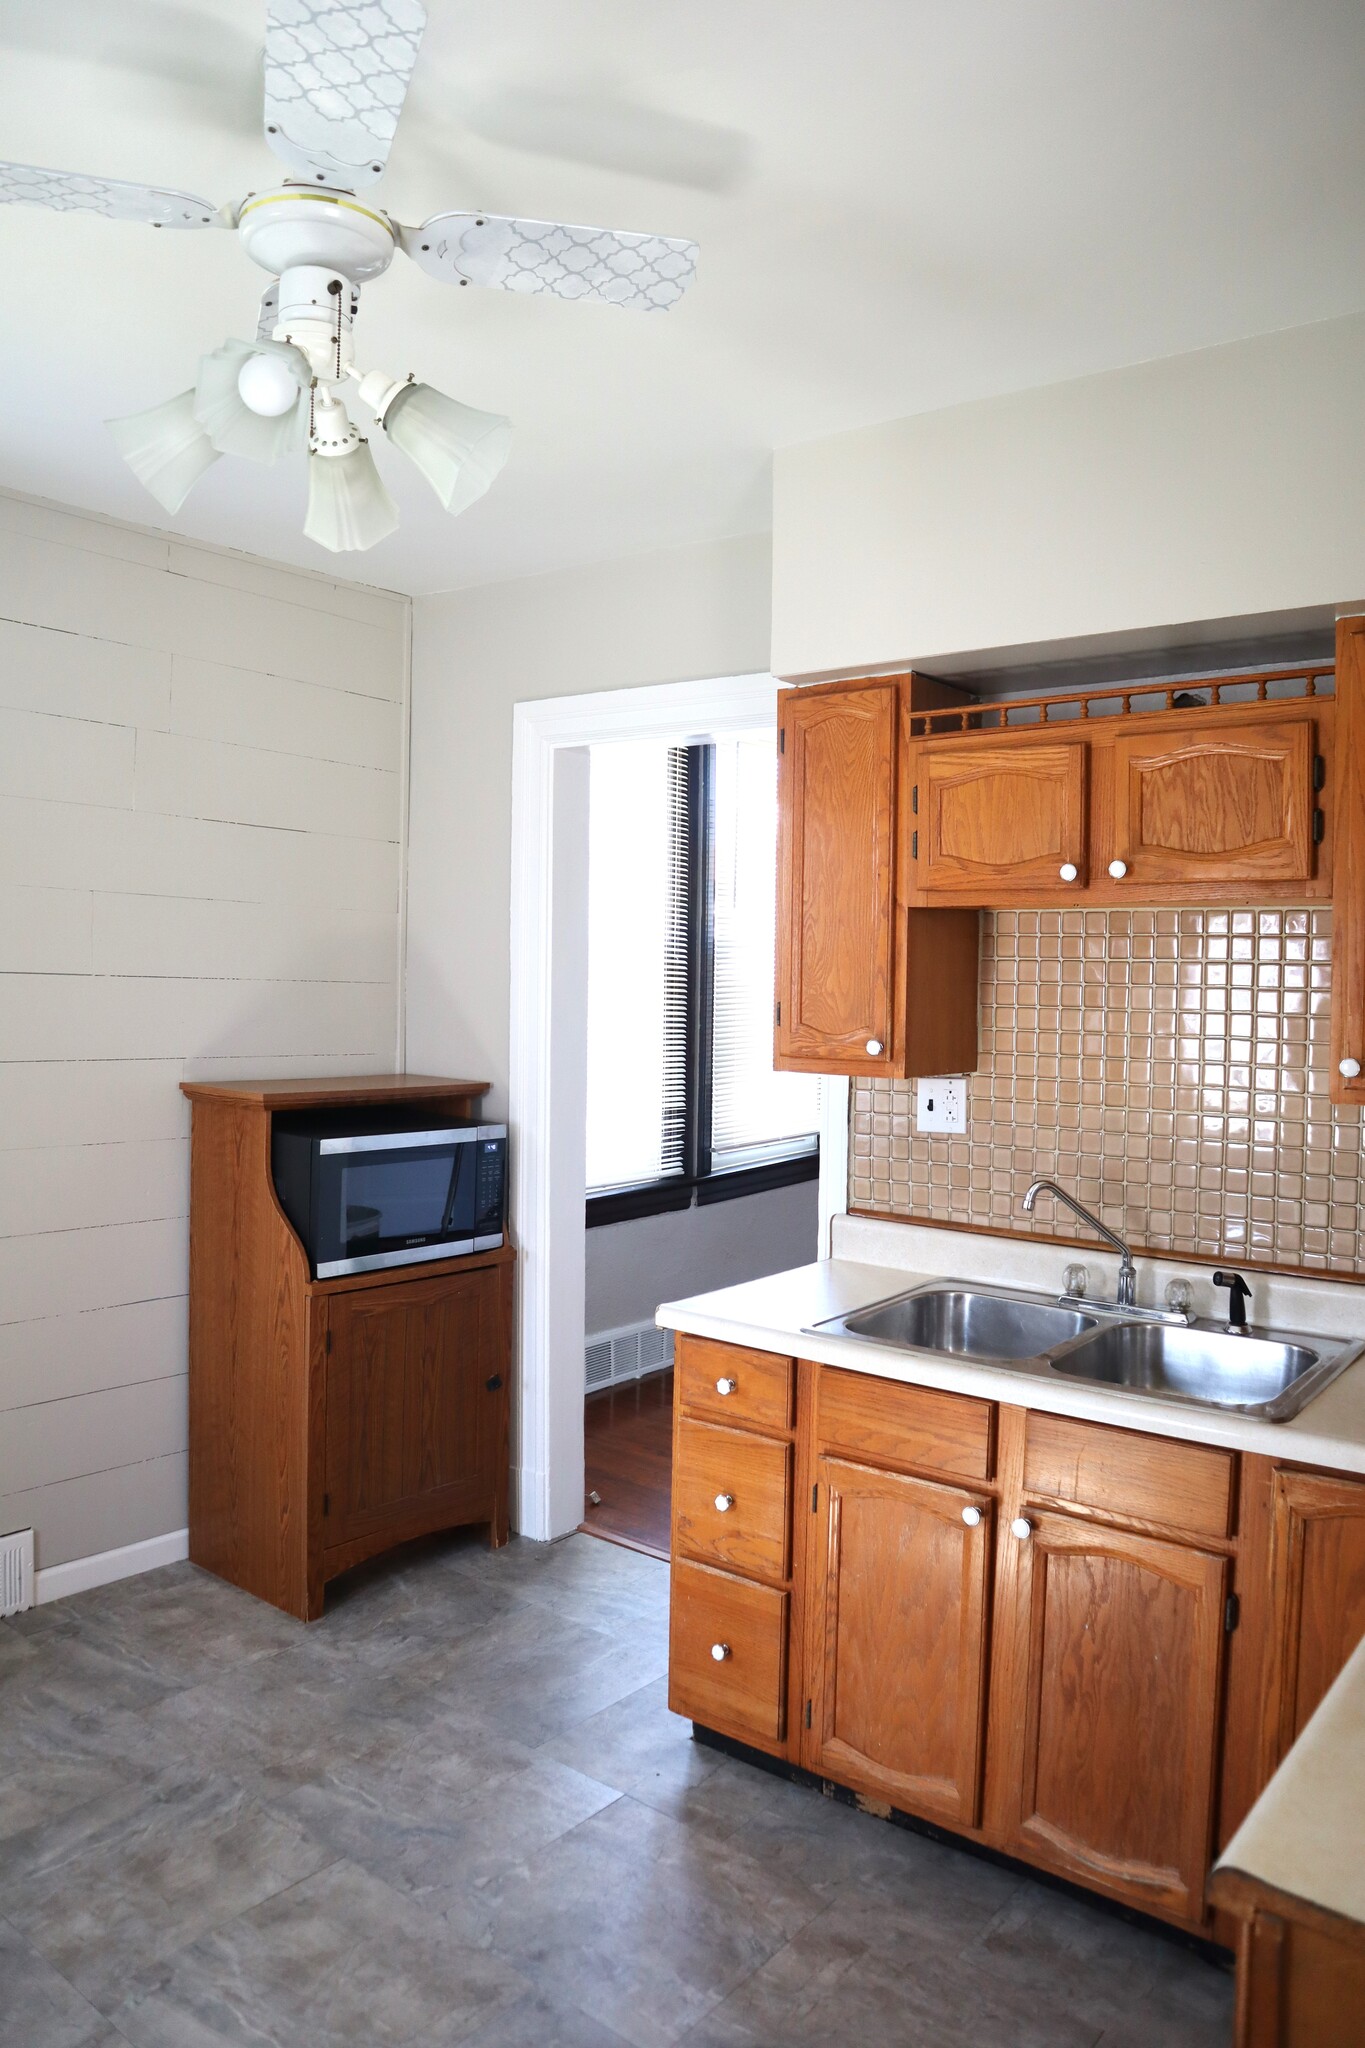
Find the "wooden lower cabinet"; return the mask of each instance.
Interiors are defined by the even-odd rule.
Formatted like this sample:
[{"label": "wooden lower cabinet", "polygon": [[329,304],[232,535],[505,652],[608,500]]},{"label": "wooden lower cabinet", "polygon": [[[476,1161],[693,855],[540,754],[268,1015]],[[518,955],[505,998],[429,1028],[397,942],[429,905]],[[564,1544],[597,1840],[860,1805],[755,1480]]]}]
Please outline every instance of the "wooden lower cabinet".
[{"label": "wooden lower cabinet", "polygon": [[811,1735],[806,1761],[825,1776],[897,1806],[970,1827],[977,1823],[982,1789],[987,1612],[994,1504],[990,1496],[828,1456],[817,1462],[817,1542],[810,1582]]},{"label": "wooden lower cabinet", "polygon": [[507,1348],[500,1270],[494,1268],[446,1278],[408,1282],[336,1296],[328,1300],[325,1363],[324,1549],[353,1558],[431,1530],[499,1517],[500,1478],[506,1468]]},{"label": "wooden lower cabinet", "polygon": [[1200,1549],[1062,1514],[1035,1513],[1021,1518],[1007,1538],[1019,1552],[1010,1605],[999,1624],[1010,1640],[1001,1719],[1015,1737],[1004,1804],[1004,1847],[1176,1918],[1198,1922],[1211,1854],[1228,1560]]},{"label": "wooden lower cabinet", "polygon": [[[927,1818],[1192,1930],[1231,1940],[1231,1922],[1211,1920],[1204,1893],[1215,1844],[1240,1817],[1365,1631],[1365,1479],[1286,1468],[1212,1448],[785,1359],[772,1361],[779,1394],[743,1410],[741,1390],[766,1384],[754,1352],[683,1337],[679,1352],[670,1706],[706,1727],[781,1757],[880,1805]],[[718,1513],[711,1487],[735,1494],[736,1509]],[[735,1419],[733,1430],[711,1423],[717,1400]]]}]

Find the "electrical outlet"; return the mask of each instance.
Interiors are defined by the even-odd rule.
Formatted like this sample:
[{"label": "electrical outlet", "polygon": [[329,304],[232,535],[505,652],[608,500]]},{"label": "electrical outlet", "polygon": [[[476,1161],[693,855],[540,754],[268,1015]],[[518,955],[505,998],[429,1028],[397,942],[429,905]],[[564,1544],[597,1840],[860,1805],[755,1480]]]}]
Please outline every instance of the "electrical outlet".
[{"label": "electrical outlet", "polygon": [[965,1076],[922,1078],[916,1079],[916,1127],[919,1132],[941,1132],[960,1133],[966,1129],[966,1098],[967,1086]]}]

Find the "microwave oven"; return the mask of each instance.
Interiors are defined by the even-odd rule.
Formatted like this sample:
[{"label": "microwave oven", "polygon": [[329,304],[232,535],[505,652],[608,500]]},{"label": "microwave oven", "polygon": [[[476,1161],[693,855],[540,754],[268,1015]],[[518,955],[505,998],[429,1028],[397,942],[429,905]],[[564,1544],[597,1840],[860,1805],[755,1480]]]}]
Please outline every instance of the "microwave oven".
[{"label": "microwave oven", "polygon": [[507,1125],[398,1115],[380,1110],[276,1114],[272,1130],[272,1173],[280,1203],[307,1251],[313,1278],[324,1279],[497,1249],[503,1244],[506,1208]]}]

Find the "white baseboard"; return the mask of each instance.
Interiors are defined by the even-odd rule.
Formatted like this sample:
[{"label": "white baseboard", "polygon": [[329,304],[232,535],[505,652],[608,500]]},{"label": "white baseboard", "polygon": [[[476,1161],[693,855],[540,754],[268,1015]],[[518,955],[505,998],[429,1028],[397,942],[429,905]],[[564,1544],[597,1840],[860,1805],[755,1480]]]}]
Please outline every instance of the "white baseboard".
[{"label": "white baseboard", "polygon": [[139,1542],[41,1569],[35,1573],[34,1605],[40,1605],[186,1559],[188,1555],[188,1529],[179,1529]]}]

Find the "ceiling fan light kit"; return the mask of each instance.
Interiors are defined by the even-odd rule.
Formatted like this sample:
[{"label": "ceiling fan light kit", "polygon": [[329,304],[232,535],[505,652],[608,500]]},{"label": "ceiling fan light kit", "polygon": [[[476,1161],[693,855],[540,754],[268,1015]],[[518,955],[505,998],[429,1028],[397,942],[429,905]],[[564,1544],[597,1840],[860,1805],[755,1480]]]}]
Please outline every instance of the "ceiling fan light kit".
[{"label": "ceiling fan light kit", "polygon": [[230,340],[202,359],[197,388],[144,413],[108,423],[120,452],[139,479],[172,514],[219,453],[265,462],[308,448],[310,487],[304,534],[333,551],[369,548],[395,529],[399,516],[366,443],[348,415],[342,391],[352,382],[390,440],[424,475],[449,513],[461,513],[488,489],[508,458],[510,421],[463,404],[422,383],[356,369],[353,330],[362,287],[384,275],[399,248],[439,281],[662,312],[676,303],[695,274],[697,247],[681,239],[471,213],[442,213],[411,229],[356,196],[384,171],[427,17],[419,0],[268,0],[265,54],[265,140],[294,176],[283,185],[217,208],[189,193],[0,162],[0,202],[88,211],[161,228],[232,228],[248,258],[271,274],[254,344]]}]

